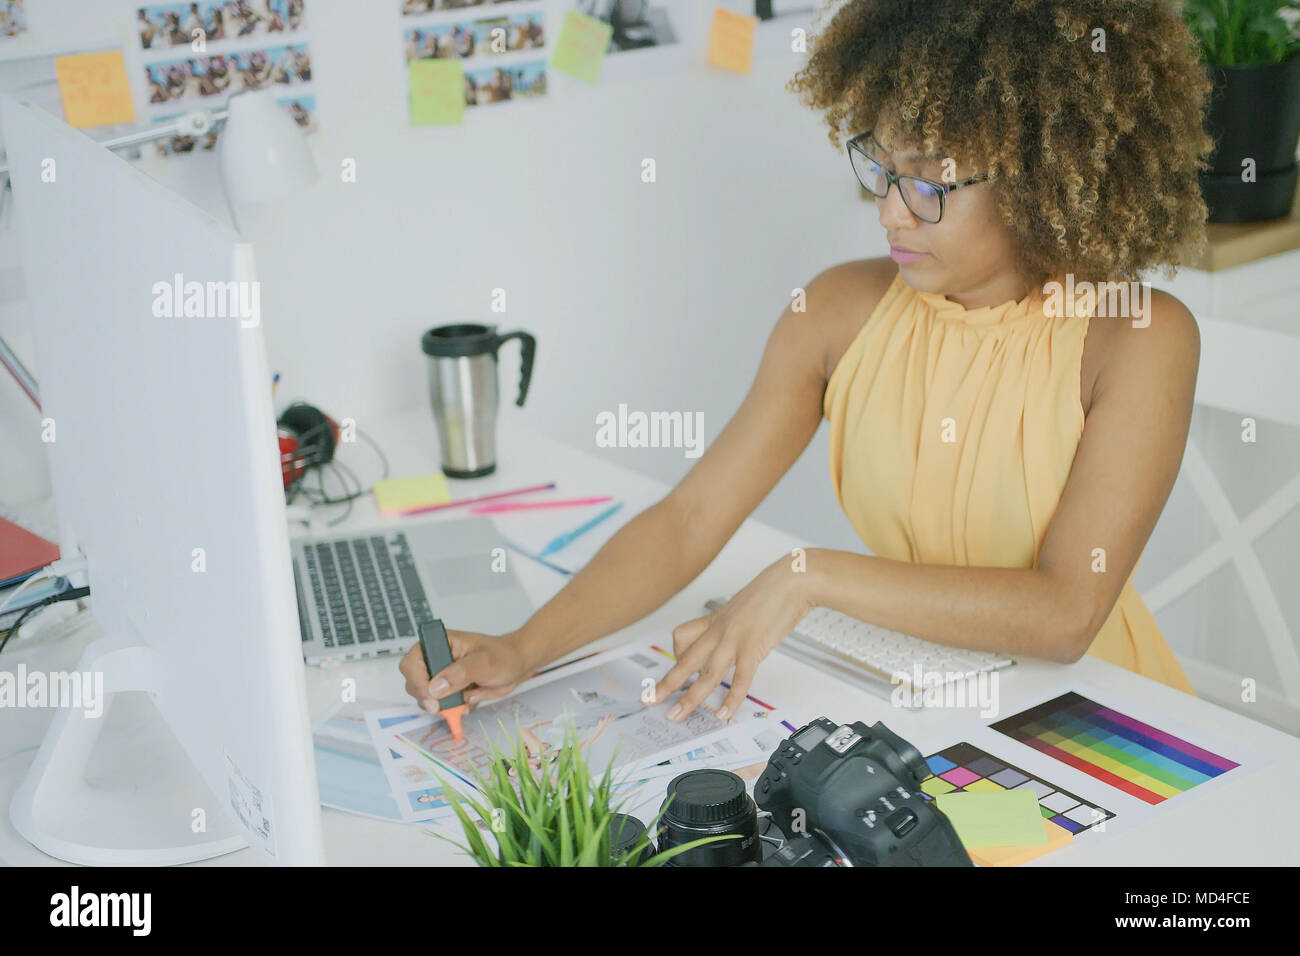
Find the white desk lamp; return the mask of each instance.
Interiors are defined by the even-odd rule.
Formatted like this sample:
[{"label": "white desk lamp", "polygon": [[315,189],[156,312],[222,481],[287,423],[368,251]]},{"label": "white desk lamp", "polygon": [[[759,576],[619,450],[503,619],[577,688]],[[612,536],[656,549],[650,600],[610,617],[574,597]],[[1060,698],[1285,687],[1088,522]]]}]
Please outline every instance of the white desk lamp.
[{"label": "white desk lamp", "polygon": [[[235,204],[268,202],[280,198],[315,181],[318,174],[307,138],[290,115],[276,102],[268,89],[242,91],[229,97],[226,106],[216,110],[200,109],[185,114],[168,123],[103,141],[101,145],[115,151],[177,136],[204,136],[215,124],[224,122],[220,147],[220,161],[224,190],[236,229]],[[0,361],[40,410],[38,384],[0,336]],[[8,166],[0,166],[1,190],[9,188]]]}]

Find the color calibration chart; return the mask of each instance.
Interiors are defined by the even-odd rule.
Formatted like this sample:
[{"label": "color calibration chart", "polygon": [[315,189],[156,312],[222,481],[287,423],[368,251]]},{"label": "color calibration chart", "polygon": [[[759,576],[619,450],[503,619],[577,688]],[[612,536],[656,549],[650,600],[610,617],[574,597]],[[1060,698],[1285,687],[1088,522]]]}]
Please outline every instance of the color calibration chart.
[{"label": "color calibration chart", "polygon": [[1241,765],[1072,692],[990,725],[991,728],[1153,806]]},{"label": "color calibration chart", "polygon": [[925,759],[933,775],[922,782],[922,794],[928,799],[947,793],[1021,789],[1033,790],[1038,798],[1040,811],[1045,819],[1073,835],[1112,818],[1115,814],[1020,769],[964,741]]}]

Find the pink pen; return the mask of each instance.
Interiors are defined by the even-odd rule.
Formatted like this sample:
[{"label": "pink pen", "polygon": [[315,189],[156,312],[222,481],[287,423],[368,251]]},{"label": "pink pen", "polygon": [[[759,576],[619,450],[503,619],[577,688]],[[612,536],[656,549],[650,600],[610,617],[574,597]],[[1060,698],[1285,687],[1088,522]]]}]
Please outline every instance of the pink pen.
[{"label": "pink pen", "polygon": [[530,503],[505,502],[494,504],[484,505],[470,509],[468,513],[472,515],[480,515],[504,513],[515,511],[527,511],[591,505],[607,502],[613,500],[612,496],[599,496],[593,497]]},{"label": "pink pen", "polygon": [[555,488],[555,482],[509,491],[491,494],[439,504],[419,507],[405,510],[398,513],[403,517],[410,516],[456,507],[541,491],[549,490]]}]

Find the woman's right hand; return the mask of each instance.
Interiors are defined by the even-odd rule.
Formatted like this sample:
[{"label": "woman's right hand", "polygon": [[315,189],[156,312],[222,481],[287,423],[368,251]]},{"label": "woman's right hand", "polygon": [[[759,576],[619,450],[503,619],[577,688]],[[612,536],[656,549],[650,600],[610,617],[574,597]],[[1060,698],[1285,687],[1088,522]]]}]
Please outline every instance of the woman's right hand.
[{"label": "woman's right hand", "polygon": [[453,658],[453,663],[432,676],[428,672],[420,645],[416,643],[402,660],[399,668],[406,680],[406,690],[428,713],[438,713],[438,699],[463,691],[465,703],[471,706],[505,696],[536,669],[526,659],[518,632],[497,636],[447,629],[447,635]]}]

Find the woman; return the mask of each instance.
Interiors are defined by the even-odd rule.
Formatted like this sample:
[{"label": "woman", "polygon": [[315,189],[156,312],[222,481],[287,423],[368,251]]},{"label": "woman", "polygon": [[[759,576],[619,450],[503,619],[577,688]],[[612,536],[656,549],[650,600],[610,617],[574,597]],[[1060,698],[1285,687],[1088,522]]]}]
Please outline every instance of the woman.
[{"label": "woman", "polygon": [[1049,282],[1099,283],[1134,279],[1144,269],[1186,261],[1204,240],[1205,209],[1195,177],[1211,145],[1201,126],[1206,84],[1192,40],[1172,4],[1123,0],[1004,0],[1000,2],[855,0],[834,15],[790,88],[826,114],[832,144],[848,134],[854,170],[875,201],[892,256],[840,264],[818,275],[776,323],[749,394],[716,441],[669,495],[623,527],[582,571],[516,632],[499,638],[450,631],[455,662],[430,680],[416,647],[401,665],[409,692],[431,710],[438,698],[463,689],[470,704],[500,697],[548,662],[653,612],[700,573],[802,452],[825,416],[830,423],[831,486],[872,555],[808,548],[803,563],[781,554],[717,612],[680,624],[673,633],[677,663],[655,689],[660,701],[700,674],[668,716],[684,718],[729,674],[732,687],[718,714],[735,714],[764,656],[816,605],[945,645],[1070,663],[1089,653],[1190,693],[1191,687],[1132,584],[1132,574],[1176,478],[1189,426],[1200,349],[1195,320],[1178,300],[1156,292],[1142,313],[1101,316],[1086,302],[1048,303]]}]

